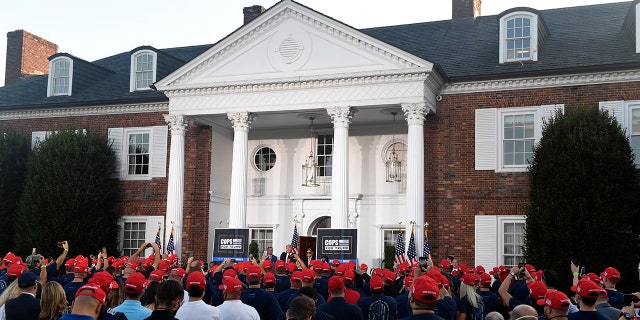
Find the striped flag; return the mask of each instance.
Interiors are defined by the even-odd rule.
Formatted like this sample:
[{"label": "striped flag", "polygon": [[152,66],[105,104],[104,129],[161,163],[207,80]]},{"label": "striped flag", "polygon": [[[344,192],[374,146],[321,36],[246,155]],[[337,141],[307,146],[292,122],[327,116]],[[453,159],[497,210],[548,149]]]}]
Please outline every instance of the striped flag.
[{"label": "striped flag", "polygon": [[407,256],[411,265],[413,265],[418,263],[418,262],[415,243],[414,229],[412,226],[412,229],[409,243],[408,247]]},{"label": "striped flag", "polygon": [[298,223],[294,224],[294,229],[291,244],[294,255],[298,253],[298,237],[299,239],[297,228],[297,224]]},{"label": "striped flag", "polygon": [[161,227],[159,224],[158,229],[155,239],[155,243],[158,247],[159,251],[162,248],[161,243],[160,235]]},{"label": "striped flag", "polygon": [[396,264],[400,264],[406,261],[405,252],[404,236],[401,228],[400,231],[397,237],[397,241],[395,251],[395,260],[394,260]]},{"label": "striped flag", "polygon": [[167,254],[171,255],[172,254],[173,254],[175,250],[174,243],[174,229],[172,225],[172,227],[170,237],[166,248]]},{"label": "striped flag", "polygon": [[429,260],[433,261],[431,258],[431,252],[427,237],[427,231],[425,230],[424,240],[423,249],[423,256],[429,258]]}]

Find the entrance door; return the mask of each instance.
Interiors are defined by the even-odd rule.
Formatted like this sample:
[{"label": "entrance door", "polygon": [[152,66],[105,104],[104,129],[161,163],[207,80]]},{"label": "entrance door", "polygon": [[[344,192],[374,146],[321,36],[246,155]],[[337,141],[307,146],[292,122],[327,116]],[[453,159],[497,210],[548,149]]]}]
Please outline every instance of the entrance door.
[{"label": "entrance door", "polygon": [[317,259],[319,258],[315,256],[316,250],[316,237],[304,236],[300,236],[299,239],[299,256],[303,259],[307,258],[306,257],[306,252],[308,248],[312,248],[314,252],[314,258]]}]

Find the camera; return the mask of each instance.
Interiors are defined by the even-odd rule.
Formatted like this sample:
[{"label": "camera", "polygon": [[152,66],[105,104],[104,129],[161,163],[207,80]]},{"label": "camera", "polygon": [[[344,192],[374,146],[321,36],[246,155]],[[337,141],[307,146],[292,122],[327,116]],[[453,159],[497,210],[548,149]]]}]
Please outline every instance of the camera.
[{"label": "camera", "polygon": [[57,242],[57,246],[62,248],[64,243],[65,242],[59,241],[61,242]]},{"label": "camera", "polygon": [[428,259],[428,257],[419,257],[418,261],[420,266],[420,267],[425,268],[427,267]]}]

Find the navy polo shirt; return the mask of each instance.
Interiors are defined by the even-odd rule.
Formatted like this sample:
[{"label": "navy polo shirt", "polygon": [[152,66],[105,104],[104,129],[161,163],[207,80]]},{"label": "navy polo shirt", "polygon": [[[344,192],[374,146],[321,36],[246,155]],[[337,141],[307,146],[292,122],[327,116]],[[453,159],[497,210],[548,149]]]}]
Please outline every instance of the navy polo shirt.
[{"label": "navy polo shirt", "polygon": [[331,301],[324,304],[318,307],[318,311],[319,310],[328,314],[332,316],[337,319],[343,319],[364,320],[363,315],[361,310],[358,306],[350,304],[342,297],[334,297]]},{"label": "navy polo shirt", "polygon": [[386,296],[379,294],[374,294],[373,296],[360,298],[357,303],[361,310],[364,317],[368,319],[380,319],[378,320],[386,319],[390,320],[392,319],[396,319],[397,302],[394,298]]},{"label": "navy polo shirt", "polygon": [[242,291],[241,298],[242,302],[253,307],[257,310],[261,320],[273,319],[274,320],[284,318],[284,313],[273,294],[268,292],[262,288],[247,288]]},{"label": "navy polo shirt", "polygon": [[491,291],[483,291],[478,289],[477,292],[483,299],[484,301],[484,313],[485,317],[489,312],[497,311],[499,300],[499,296],[495,293]]},{"label": "navy polo shirt", "polygon": [[457,315],[457,303],[453,298],[449,296],[445,296],[444,298],[437,300],[435,310],[435,314],[445,320],[455,320]]}]

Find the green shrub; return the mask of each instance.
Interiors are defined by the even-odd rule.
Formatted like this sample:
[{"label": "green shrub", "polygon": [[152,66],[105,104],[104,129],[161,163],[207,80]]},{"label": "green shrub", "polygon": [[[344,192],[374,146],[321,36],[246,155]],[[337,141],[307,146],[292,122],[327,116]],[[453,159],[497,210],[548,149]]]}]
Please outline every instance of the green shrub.
[{"label": "green shrub", "polygon": [[6,252],[14,250],[15,220],[17,213],[18,200],[23,191],[24,182],[26,174],[26,165],[27,157],[30,151],[29,144],[27,137],[12,130],[0,131],[0,219],[3,227],[0,236],[0,253],[3,254]]}]

